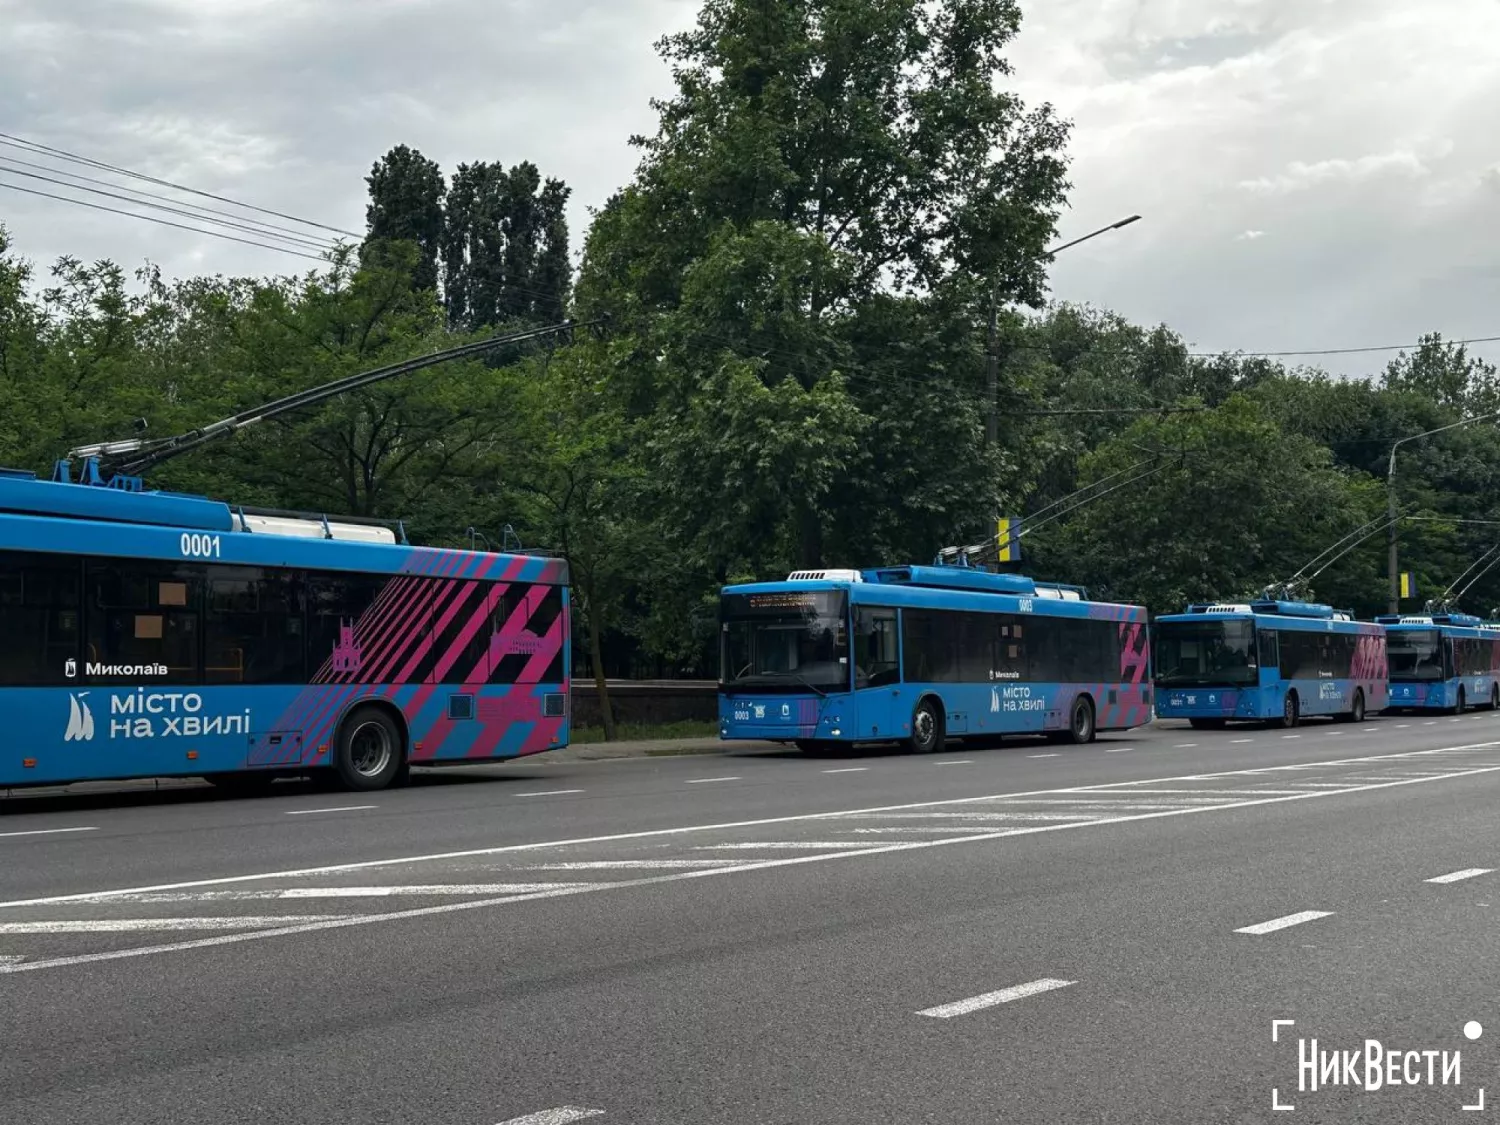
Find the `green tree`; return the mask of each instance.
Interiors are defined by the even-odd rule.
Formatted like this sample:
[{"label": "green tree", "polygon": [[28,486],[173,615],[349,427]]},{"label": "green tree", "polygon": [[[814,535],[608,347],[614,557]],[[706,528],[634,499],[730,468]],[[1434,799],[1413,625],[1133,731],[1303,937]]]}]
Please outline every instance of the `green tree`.
[{"label": "green tree", "polygon": [[450,186],[443,242],[445,302],[450,327],[472,331],[520,319],[555,321],[566,306],[569,286],[568,233],[564,210],[570,191],[560,180],[543,178],[535,165],[526,161],[507,170],[497,163],[460,164]]},{"label": "green tree", "polygon": [[418,258],[412,277],[418,289],[435,290],[438,282],[438,257],[444,232],[444,202],[446,189],[439,165],[405,145],[397,145],[373,165],[370,175],[366,177],[368,190],[366,251],[372,250],[375,244],[409,240],[418,247]]}]

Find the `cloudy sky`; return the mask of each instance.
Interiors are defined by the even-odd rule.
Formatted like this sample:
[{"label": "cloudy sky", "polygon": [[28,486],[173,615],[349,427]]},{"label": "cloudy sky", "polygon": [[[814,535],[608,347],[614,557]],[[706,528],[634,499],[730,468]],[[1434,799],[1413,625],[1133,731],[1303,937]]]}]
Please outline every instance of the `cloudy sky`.
[{"label": "cloudy sky", "polygon": [[[1104,305],[1140,322],[1170,324],[1201,350],[1291,351],[1403,343],[1433,329],[1453,338],[1500,336],[1500,72],[1500,2],[1485,0],[1033,0],[1012,53],[1017,87],[1029,101],[1050,101],[1073,122],[1073,201],[1060,235],[1067,239],[1137,211],[1144,221],[1060,255],[1053,276],[1055,297]],[[600,203],[634,168],[627,135],[654,127],[649,98],[669,92],[669,76],[650,44],[693,20],[696,0],[0,0],[0,131],[356,232],[363,228],[364,177],[372,160],[395,143],[410,143],[449,169],[464,159],[530,160],[574,186],[574,241],[580,243],[588,206]],[[295,272],[312,262],[0,188],[0,216],[18,250],[42,264],[64,253],[136,264],[149,258],[170,274]],[[0,146],[0,183],[63,193],[17,160],[118,179]],[[1384,354],[1309,358],[1344,373],[1380,369]],[[1500,343],[1471,349],[1500,361]]]}]

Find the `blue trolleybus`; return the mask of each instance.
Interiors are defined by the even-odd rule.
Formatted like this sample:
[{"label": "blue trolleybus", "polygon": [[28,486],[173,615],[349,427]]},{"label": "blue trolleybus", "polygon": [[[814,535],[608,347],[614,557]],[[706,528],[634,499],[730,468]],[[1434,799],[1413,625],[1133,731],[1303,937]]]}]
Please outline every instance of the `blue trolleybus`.
[{"label": "blue trolleybus", "polygon": [[1082,590],[961,566],[936,565],[856,571],[796,571],[787,581],[729,586],[721,590],[721,738],[791,742],[806,750],[839,743],[900,742],[913,752],[937,752],[949,737],[983,741],[1012,733],[1044,733],[1077,743],[1090,742],[1098,730],[1130,729],[1150,722],[1151,696],[1147,615],[1143,607],[1089,602]]},{"label": "blue trolleybus", "polygon": [[1293,601],[1259,601],[1245,604],[1193,605],[1184,613],[1156,618],[1154,642],[1158,718],[1187,718],[1195,728],[1221,727],[1229,720],[1271,720],[1292,728],[1306,715],[1327,715],[1353,722],[1387,706],[1388,688],[1385,626],[1356,620],[1327,606]]},{"label": "blue trolleybus", "polygon": [[569,613],[565,563],[544,557],[413,547],[385,527],[244,511],[201,497],[35,478],[33,474],[0,469],[0,752],[0,786],[178,775],[206,776],[225,784],[254,785],[280,774],[322,771],[354,789],[380,789],[414,764],[435,765],[509,758],[565,745],[568,737]]},{"label": "blue trolleybus", "polygon": [[1500,626],[1470,615],[1455,613],[1435,613],[1428,615],[1392,615],[1376,617],[1387,629],[1387,650],[1390,667],[1390,710],[1461,712],[1472,706],[1485,706],[1494,711],[1500,704]]}]

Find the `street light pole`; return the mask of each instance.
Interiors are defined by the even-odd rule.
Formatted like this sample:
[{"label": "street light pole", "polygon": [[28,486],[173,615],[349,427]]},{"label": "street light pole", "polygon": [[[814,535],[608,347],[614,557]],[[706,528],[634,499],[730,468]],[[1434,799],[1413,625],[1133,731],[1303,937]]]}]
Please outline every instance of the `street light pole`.
[{"label": "street light pole", "polygon": [[1399,569],[1397,523],[1397,505],[1395,487],[1397,450],[1403,444],[1476,422],[1500,418],[1500,411],[1463,419],[1457,422],[1398,439],[1392,444],[1388,460],[1387,482],[1389,526],[1387,530],[1388,566],[1388,613],[1399,614]]},{"label": "street light pole", "polygon": [[[988,407],[986,425],[986,443],[993,446],[998,440],[998,373],[999,367],[998,320],[999,282],[998,276],[992,283],[991,302],[988,329],[986,370],[987,374],[987,395]],[[1042,257],[1050,258],[1059,252],[1109,232],[1120,229],[1140,220],[1141,216],[1136,214],[1044,251]]]},{"label": "street light pole", "polygon": [[[992,284],[987,343],[986,370],[987,392],[986,444],[991,447],[998,443],[998,384],[999,362],[998,330],[999,280],[997,276]],[[1062,251],[1106,233],[1123,228],[1140,220],[1141,215],[1135,214],[1045,251],[1042,256],[1049,258]]]}]

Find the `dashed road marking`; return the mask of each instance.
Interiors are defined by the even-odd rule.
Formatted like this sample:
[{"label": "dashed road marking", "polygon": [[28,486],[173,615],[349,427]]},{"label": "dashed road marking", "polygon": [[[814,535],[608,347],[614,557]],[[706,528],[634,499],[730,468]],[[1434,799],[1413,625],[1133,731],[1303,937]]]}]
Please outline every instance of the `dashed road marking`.
[{"label": "dashed road marking", "polygon": [[1131,752],[1132,747],[1118,747],[1116,748],[1106,748],[1104,752],[1109,753]]},{"label": "dashed road marking", "polygon": [[822,772],[826,774],[837,774],[857,772],[865,772],[869,767],[845,767],[823,770]]},{"label": "dashed road marking", "polygon": [[8,832],[0,833],[0,838],[33,836],[94,831],[100,830],[95,826],[82,826],[78,827],[55,828]]},{"label": "dashed road marking", "polygon": [[604,1110],[564,1106],[537,1112],[501,1122],[500,1125],[565,1125],[588,1118],[604,1115]]},{"label": "dashed road marking", "polygon": [[1061,755],[1057,753],[1045,753],[1043,754],[1038,754],[1028,755],[1029,758],[1037,759],[1046,758],[1054,758]]},{"label": "dashed road marking", "polygon": [[521,797],[533,797],[582,793],[584,789],[560,789],[562,790],[537,791],[518,793],[514,796]]},{"label": "dashed road marking", "polygon": [[655,860],[632,859],[627,860],[569,861],[526,866],[525,870],[557,870],[662,869],[722,867],[732,865],[737,861],[729,860],[704,860],[663,858]]},{"label": "dashed road marking", "polygon": [[967,1014],[987,1008],[1070,986],[1077,982],[1047,978],[983,994],[916,1012],[917,1015],[945,1019]]},{"label": "dashed road marking", "polygon": [[355,811],[363,811],[377,808],[378,805],[369,805],[349,806],[293,810],[287,811],[285,815],[306,815],[324,813],[339,813]]},{"label": "dashed road marking", "polygon": [[1490,873],[1495,869],[1477,868],[1458,870],[1457,871],[1425,880],[1427,883],[1442,884],[1452,883]]},{"label": "dashed road marking", "polygon": [[1283,735],[1283,739],[1298,739],[1302,736],[1299,734],[1289,734]]},{"label": "dashed road marking", "polygon": [[[563,847],[635,841],[784,824],[845,819],[967,806],[973,808],[1042,795],[1128,796],[1135,790],[1147,786],[1287,772],[1288,766],[1267,766],[1080,786],[963,797],[735,821],[688,825],[584,837],[574,837],[325,865],[317,867],[277,870],[106,890],[43,896],[0,902],[1,909],[90,901],[142,893],[239,884],[276,879],[300,878],[547,850]],[[1500,746],[1498,741],[1366,756],[1318,762],[1318,768],[1366,764],[1396,764],[1443,754],[1491,754]],[[1337,795],[1331,791],[1180,809],[1164,813],[1082,822],[1089,824],[1108,824],[1195,812]],[[1358,792],[1440,779],[1423,777],[1359,786],[1339,786],[1339,792]],[[1500,765],[1480,764],[1441,775],[1452,779],[1500,771]],[[926,842],[888,846],[892,849],[930,845]],[[773,865],[804,862],[802,858],[767,862]],[[425,908],[447,912],[447,907]]]},{"label": "dashed road marking", "polygon": [[1254,740],[1250,738],[1242,738],[1238,739],[1231,740],[1231,744],[1242,744],[1249,743]]},{"label": "dashed road marking", "polygon": [[1173,748],[1193,748],[1197,747],[1198,743],[1186,743],[1182,744],[1175,744]]},{"label": "dashed road marking", "polygon": [[951,759],[947,760],[935,761],[932,764],[936,766],[941,766],[959,764],[972,764],[973,759]]},{"label": "dashed road marking", "polygon": [[1255,935],[1262,935],[1329,916],[1332,912],[1309,910],[1285,916],[1249,926],[1238,928],[1233,932]]},{"label": "dashed road marking", "polygon": [[1366,726],[1361,728],[1361,731],[1366,733],[1373,732],[1377,732],[1380,728],[1377,726]]},{"label": "dashed road marking", "polygon": [[717,777],[694,779],[690,779],[685,782],[688,784],[701,784],[741,780],[741,776],[724,776],[722,777]]}]

